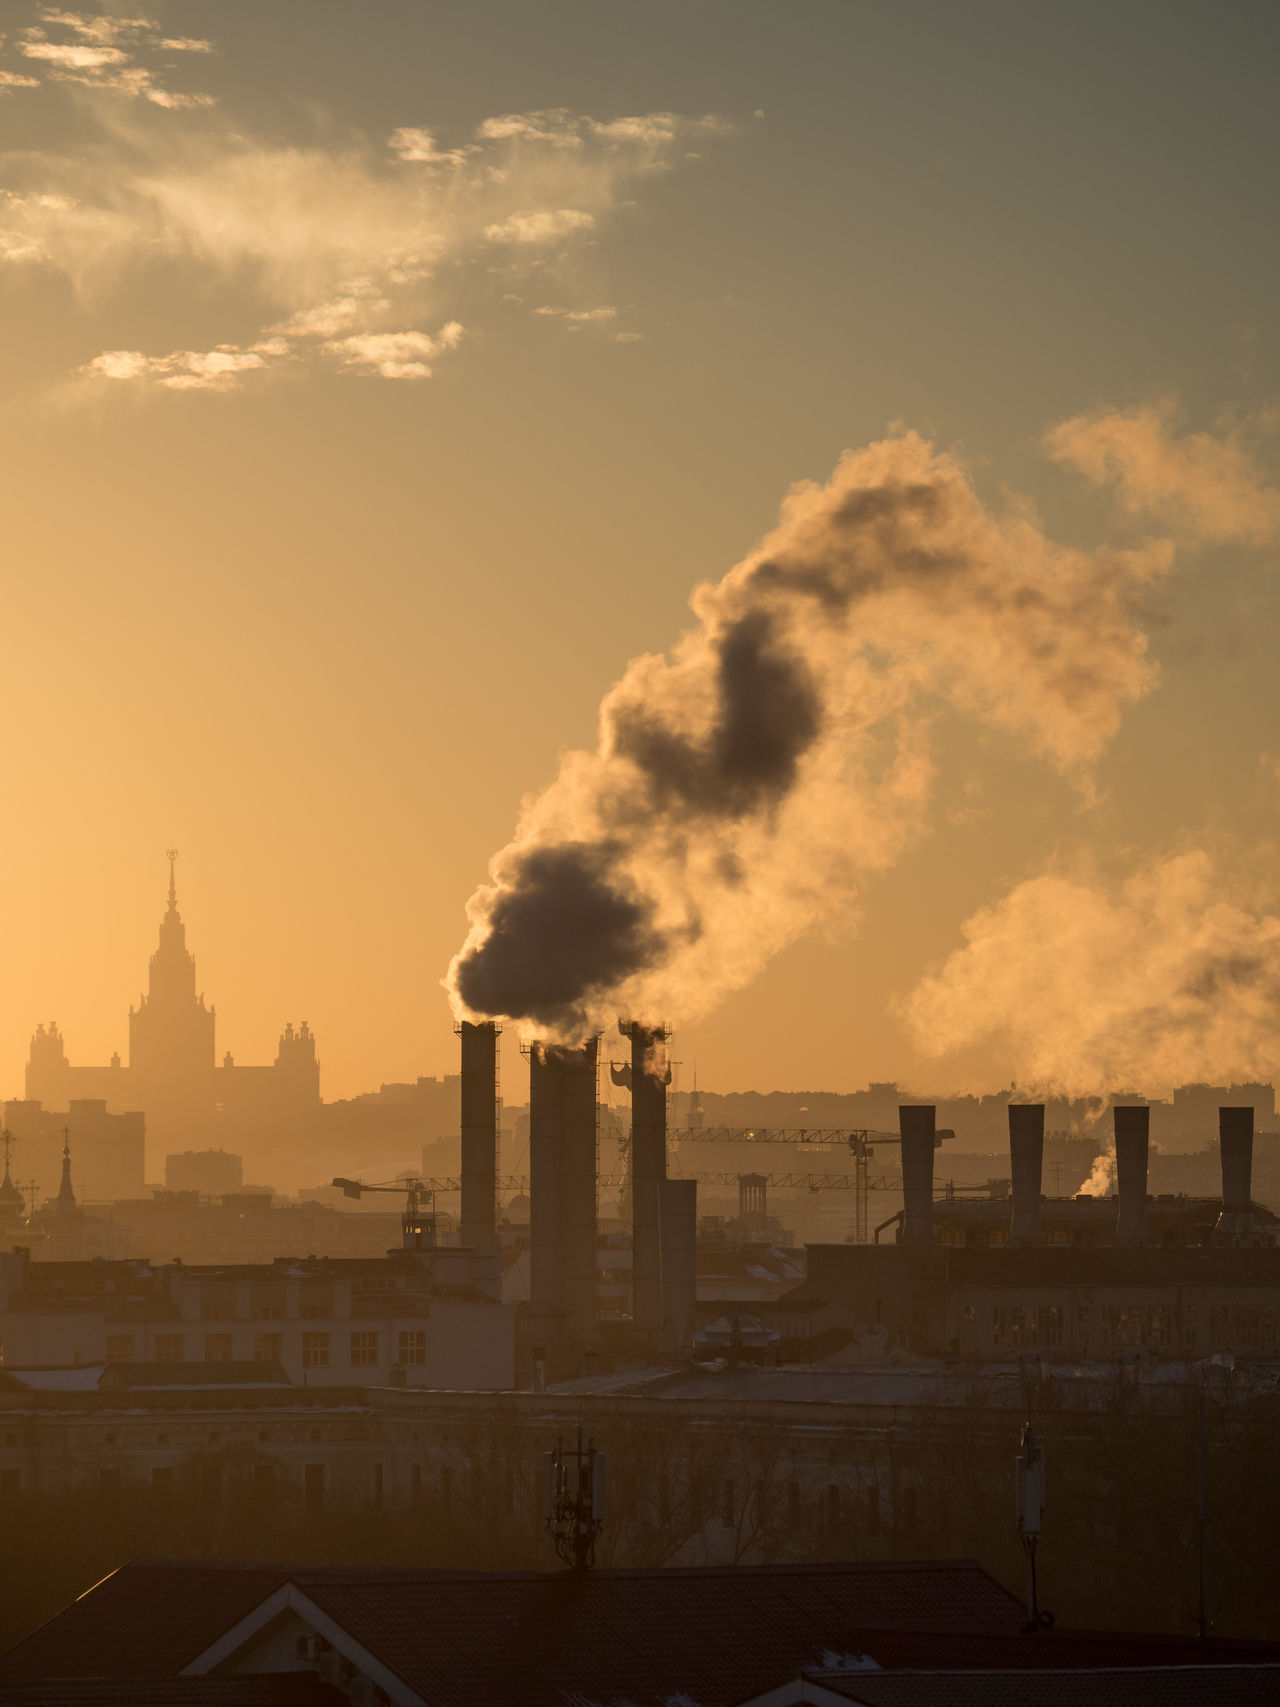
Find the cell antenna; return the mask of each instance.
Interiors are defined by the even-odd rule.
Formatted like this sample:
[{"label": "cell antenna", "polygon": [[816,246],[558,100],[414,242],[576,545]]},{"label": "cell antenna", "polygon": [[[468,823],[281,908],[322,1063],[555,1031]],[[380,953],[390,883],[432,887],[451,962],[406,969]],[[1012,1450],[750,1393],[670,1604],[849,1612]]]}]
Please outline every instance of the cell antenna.
[{"label": "cell antenna", "polygon": [[1039,1609],[1036,1556],[1044,1505],[1044,1454],[1030,1421],[1022,1427],[1020,1439],[1022,1450],[1015,1463],[1016,1520],[1018,1533],[1027,1561],[1027,1605],[1028,1621],[1024,1629],[1027,1634],[1053,1625],[1054,1614]]},{"label": "cell antenna", "polygon": [[605,1506],[605,1458],[590,1439],[584,1449],[579,1426],[575,1451],[566,1451],[560,1441],[554,1451],[544,1454],[545,1527],[552,1538],[557,1557],[572,1569],[583,1572],[594,1564],[596,1539],[603,1527]]}]

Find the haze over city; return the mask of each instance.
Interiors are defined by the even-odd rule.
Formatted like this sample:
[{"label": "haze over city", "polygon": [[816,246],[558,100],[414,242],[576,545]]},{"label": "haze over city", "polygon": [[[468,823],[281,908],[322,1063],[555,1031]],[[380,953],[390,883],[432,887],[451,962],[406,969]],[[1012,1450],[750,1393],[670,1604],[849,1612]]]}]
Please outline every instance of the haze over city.
[{"label": "haze over city", "polygon": [[[182,846],[183,907],[226,1049],[267,1059],[284,1013],[309,1018],[332,1098],[453,1065],[445,971],[467,932],[466,901],[568,753],[594,747],[599,703],[617,681],[606,735],[639,805],[581,767],[524,822],[523,838],[604,840],[622,893],[657,902],[664,950],[596,985],[589,1017],[646,1003],[676,1028],[679,1060],[719,1087],[852,1090],[875,1078],[955,1091],[1019,1082],[1088,1090],[1274,1075],[1280,931],[1273,878],[1280,742],[1260,694],[1277,628],[1274,277],[1274,126],[1254,7],[1079,8],[552,6],[407,7],[168,5],[156,21],[5,7],[3,257],[10,808],[0,1062],[16,1087],[34,1023],[57,1017],[75,1061],[107,1060],[142,982],[171,842]],[[695,766],[662,796],[674,840],[617,733],[618,708],[713,757],[717,638],[731,621],[765,624],[761,655],[800,661],[810,729],[755,791],[711,805]],[[870,515],[857,539],[790,541],[804,509],[906,486],[934,495],[927,517]],[[688,595],[755,561],[768,551],[843,577],[840,610],[786,586]]]},{"label": "haze over city", "polygon": [[1280,1696],[1280,729],[1271,689],[1280,630],[1279,10],[1250,0],[153,0],[0,0],[0,454],[5,746],[0,985],[0,1707],[591,1707],[1271,1706]]}]

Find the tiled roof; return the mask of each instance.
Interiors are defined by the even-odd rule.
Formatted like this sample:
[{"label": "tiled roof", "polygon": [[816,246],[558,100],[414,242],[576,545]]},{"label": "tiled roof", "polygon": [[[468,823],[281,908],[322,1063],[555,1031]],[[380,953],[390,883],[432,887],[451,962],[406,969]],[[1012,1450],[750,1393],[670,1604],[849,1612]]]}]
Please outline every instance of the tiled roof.
[{"label": "tiled roof", "polygon": [[348,1696],[333,1686],[322,1682],[312,1672],[292,1672],[209,1679],[161,1679],[136,1677],[124,1680],[73,1680],[29,1685],[0,1691],[2,1707],[348,1707]]},{"label": "tiled roof", "polygon": [[806,1678],[840,1698],[869,1707],[1271,1707],[1280,1697],[1280,1664],[1243,1666],[1187,1666],[1047,1671],[931,1672],[811,1671]]},{"label": "tiled roof", "polygon": [[1019,1602],[972,1561],[542,1573],[425,1572],[303,1567],[242,1567],[147,1561],[128,1564],[0,1659],[0,1687],[50,1677],[174,1675],[288,1580],[433,1707],[476,1707],[488,1701],[519,1701],[522,1707],[562,1707],[565,1700],[625,1699],[642,1707],[682,1696],[705,1707],[726,1707],[849,1648],[857,1628],[1016,1632],[1025,1616]]},{"label": "tiled roof", "polygon": [[813,1664],[830,1651],[843,1651],[847,1634],[857,1625],[1014,1631],[1025,1617],[1021,1605],[973,1562],[685,1569],[495,1576],[484,1581],[441,1579],[425,1584],[374,1584],[355,1579],[297,1582],[310,1597],[433,1707],[518,1699],[523,1707],[560,1707],[564,1700],[599,1701],[621,1697],[642,1707],[681,1698],[705,1707],[726,1707],[754,1688],[786,1679],[794,1654]]},{"label": "tiled roof", "polygon": [[116,1571],[0,1657],[0,1688],[53,1678],[123,1678],[142,1675],[170,1678],[289,1578],[286,1568],[269,1566],[199,1565],[170,1561],[138,1561]]},{"label": "tiled roof", "polygon": [[1169,1635],[1041,1630],[1030,1636],[1023,1634],[866,1630],[857,1632],[857,1651],[869,1655],[884,1670],[1045,1670],[1213,1664],[1280,1663],[1280,1642]]}]

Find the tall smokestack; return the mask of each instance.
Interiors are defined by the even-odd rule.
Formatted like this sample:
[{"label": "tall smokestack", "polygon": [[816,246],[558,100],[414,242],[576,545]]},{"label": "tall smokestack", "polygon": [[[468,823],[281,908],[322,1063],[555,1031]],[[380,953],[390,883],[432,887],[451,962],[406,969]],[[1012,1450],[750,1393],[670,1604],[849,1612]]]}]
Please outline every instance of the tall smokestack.
[{"label": "tall smokestack", "polygon": [[667,1089],[671,1075],[664,1050],[669,1034],[659,1027],[647,1027],[637,1022],[619,1022],[619,1032],[631,1041],[630,1071],[632,1116],[631,1159],[632,1180],[633,1282],[633,1322],[637,1337],[643,1340],[659,1336],[663,1326],[662,1277],[661,1187],[666,1175]]},{"label": "tall smokestack", "polygon": [[464,1247],[492,1249],[497,1246],[496,1215],[498,1148],[498,1028],[494,1022],[475,1023],[463,1022],[457,1027],[461,1042],[460,1120],[461,1142],[461,1240]]},{"label": "tall smokestack", "polygon": [[1223,1214],[1246,1213],[1251,1209],[1251,1179],[1253,1136],[1253,1108],[1232,1106],[1219,1108],[1220,1153],[1222,1180]]},{"label": "tall smokestack", "polygon": [[564,1197],[563,1136],[564,1065],[561,1049],[535,1042],[529,1049],[530,1077],[530,1295],[533,1306],[558,1309],[564,1305],[563,1284]]},{"label": "tall smokestack", "polygon": [[695,1321],[696,1293],[696,1252],[697,1184],[694,1180],[664,1179],[660,1186],[662,1246],[661,1252],[662,1305],[664,1314],[663,1348],[667,1355],[685,1359],[690,1353]]},{"label": "tall smokestack", "polygon": [[598,1267],[596,1201],[597,1169],[597,1037],[592,1037],[579,1048],[563,1050],[562,1107],[563,1135],[563,1197],[562,1201],[563,1303],[572,1318],[573,1330],[579,1339],[593,1337],[597,1310],[597,1273]]},{"label": "tall smokestack", "polygon": [[1008,1108],[1010,1142],[1012,1214],[1010,1233],[1010,1244],[1027,1245],[1039,1243],[1041,1234],[1041,1191],[1045,1110],[1043,1104],[1010,1104]]},{"label": "tall smokestack", "polygon": [[1146,1243],[1146,1208],[1149,1148],[1149,1106],[1118,1105],[1113,1108],[1118,1202],[1115,1244],[1119,1246],[1140,1246]]},{"label": "tall smokestack", "polygon": [[904,1105],[899,1107],[904,1208],[902,1243],[914,1245],[931,1244],[934,1239],[932,1215],[936,1109],[934,1105]]}]

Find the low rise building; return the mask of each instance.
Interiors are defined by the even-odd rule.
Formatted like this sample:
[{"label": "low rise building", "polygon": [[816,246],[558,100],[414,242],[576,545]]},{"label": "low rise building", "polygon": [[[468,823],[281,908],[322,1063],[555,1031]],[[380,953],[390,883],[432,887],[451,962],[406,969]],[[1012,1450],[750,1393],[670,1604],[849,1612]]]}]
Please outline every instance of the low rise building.
[{"label": "low rise building", "polygon": [[362,1383],[490,1389],[511,1387],[514,1377],[513,1311],[501,1303],[497,1253],[456,1249],[402,1250],[381,1258],[280,1258],[269,1264],[214,1265],[152,1264],[146,1260],[33,1263],[24,1247],[0,1258],[0,1345],[6,1366],[29,1367],[108,1363],[266,1363],[282,1365],[295,1383],[322,1386]]}]

